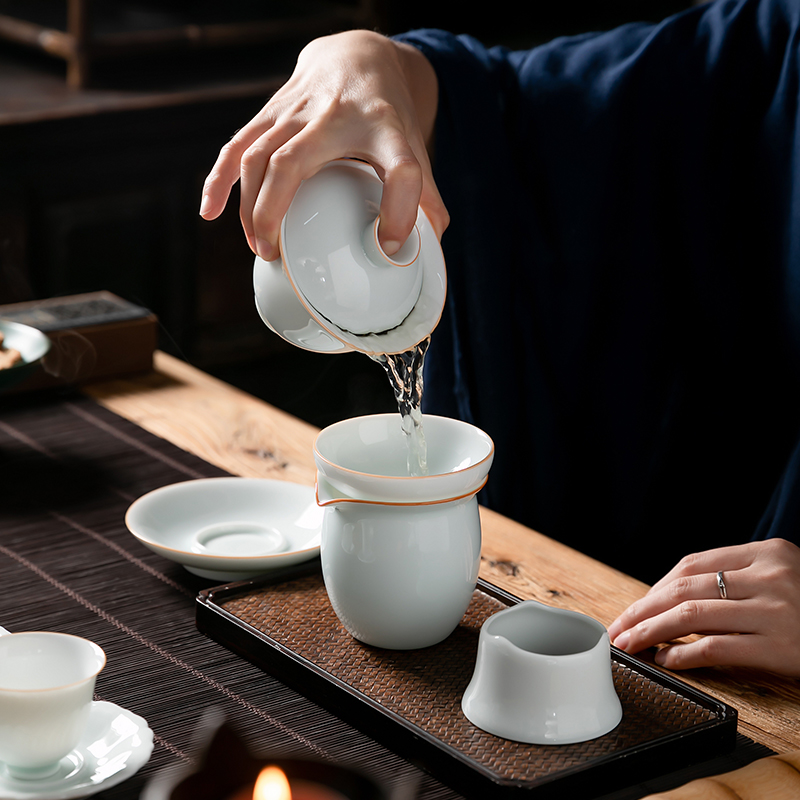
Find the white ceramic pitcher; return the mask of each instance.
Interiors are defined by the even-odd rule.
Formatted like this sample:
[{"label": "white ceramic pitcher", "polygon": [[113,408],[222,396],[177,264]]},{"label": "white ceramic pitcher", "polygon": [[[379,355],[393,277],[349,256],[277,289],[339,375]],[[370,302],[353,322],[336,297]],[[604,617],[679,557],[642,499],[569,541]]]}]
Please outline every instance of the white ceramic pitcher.
[{"label": "white ceramic pitcher", "polygon": [[344,420],[325,429],[318,435],[314,449],[317,471],[317,499],[322,509],[321,556],[323,577],[332,606],[345,628],[358,640],[377,647],[402,650],[424,648],[442,641],[457,627],[470,602],[477,580],[480,561],[481,529],[476,494],[486,481],[495,450],[490,437],[470,424],[442,417],[423,417],[428,453],[429,475],[410,477],[407,466],[407,442],[398,415],[382,414]]},{"label": "white ceramic pitcher", "polygon": [[622,717],[622,709],[613,681],[608,634],[600,622],[582,614],[529,600],[495,614],[482,624],[474,674],[462,698],[462,709],[466,717],[480,728],[503,738],[532,744],[565,744],[586,741],[606,734],[618,725]]}]

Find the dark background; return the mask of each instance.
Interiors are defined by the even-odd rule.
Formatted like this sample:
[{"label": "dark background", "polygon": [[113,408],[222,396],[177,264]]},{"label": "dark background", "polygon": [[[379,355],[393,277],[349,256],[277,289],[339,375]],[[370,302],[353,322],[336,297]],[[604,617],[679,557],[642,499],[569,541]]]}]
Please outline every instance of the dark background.
[{"label": "dark background", "polygon": [[[366,25],[390,34],[417,27],[436,27],[473,34],[487,43],[527,48],[560,35],[607,29],[631,20],[658,20],[689,5],[677,0],[613,0],[609,2],[546,2],[470,4],[423,0],[356,0],[335,6],[353,17],[332,24],[327,18],[333,3],[236,0],[216,2],[105,0],[86,5],[88,24],[96,36],[151,33],[151,43],[110,47],[89,59],[83,86],[69,86],[67,60],[0,35],[0,304],[107,289],[156,313],[161,323],[160,347],[320,427],[343,417],[395,408],[383,370],[362,354],[316,355],[288,346],[261,323],[254,309],[251,278],[252,260],[238,222],[236,195],[220,219],[209,224],[198,217],[201,185],[222,144],[259,109],[290,72],[299,48],[312,37],[342,28]],[[224,21],[249,28],[274,19],[291,21],[293,29],[259,42],[211,46],[203,42],[168,48],[153,45],[163,31]],[[39,24],[58,32],[67,30],[66,0],[0,0],[0,19]]]}]

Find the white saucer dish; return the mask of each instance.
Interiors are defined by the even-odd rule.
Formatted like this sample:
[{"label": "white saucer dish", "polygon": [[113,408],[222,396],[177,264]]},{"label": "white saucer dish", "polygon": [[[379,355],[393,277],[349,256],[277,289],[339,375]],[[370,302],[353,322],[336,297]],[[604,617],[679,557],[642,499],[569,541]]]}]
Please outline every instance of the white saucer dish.
[{"label": "white saucer dish", "polygon": [[100,701],[92,703],[87,729],[77,747],[61,761],[59,771],[53,776],[39,780],[21,780],[12,778],[0,763],[0,797],[4,800],[67,800],[85,797],[117,785],[135,774],[149,759],[153,749],[153,733],[143,718],[112,703]]},{"label": "white saucer dish", "polygon": [[322,511],[317,505],[313,488],[289,482],[253,478],[223,477],[186,481],[159,488],[136,500],[128,509],[125,520],[129,530],[142,544],[165,558],[181,564],[190,572],[201,577],[223,581],[245,580],[275,569],[309,560],[319,554]]},{"label": "white saucer dish", "polygon": [[12,321],[0,319],[0,332],[3,336],[3,344],[5,348],[18,350],[22,360],[12,367],[0,371],[0,391],[11,387],[33,374],[41,365],[51,346],[51,341],[46,334],[33,327]]}]

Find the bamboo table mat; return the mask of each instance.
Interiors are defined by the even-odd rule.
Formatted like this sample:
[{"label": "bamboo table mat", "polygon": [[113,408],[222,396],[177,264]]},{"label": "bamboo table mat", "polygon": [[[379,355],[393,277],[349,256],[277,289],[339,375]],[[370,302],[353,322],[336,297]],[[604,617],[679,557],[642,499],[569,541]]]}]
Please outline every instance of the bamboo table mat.
[{"label": "bamboo table mat", "polygon": [[[205,709],[219,708],[258,756],[318,758],[353,765],[389,787],[418,786],[412,797],[427,800],[458,798],[457,793],[265,672],[199,633],[195,626],[195,597],[212,584],[147,550],[126,529],[123,515],[132,501],[152,489],[180,481],[225,475],[222,471],[108,411],[80,394],[61,393],[0,397],[0,573],[3,589],[0,599],[0,625],[13,630],[42,629],[64,631],[92,639],[105,649],[109,662],[97,681],[96,699],[111,701],[145,718],[155,734],[155,747],[149,763],[127,782],[93,795],[100,800],[132,800],[138,798],[147,780],[164,767],[192,764],[197,728]],[[701,769],[701,775],[732,769],[770,751],[741,737],[736,752]],[[620,800],[637,797],[666,785],[662,782],[614,795]],[[671,786],[697,774],[697,770],[672,777]]]}]

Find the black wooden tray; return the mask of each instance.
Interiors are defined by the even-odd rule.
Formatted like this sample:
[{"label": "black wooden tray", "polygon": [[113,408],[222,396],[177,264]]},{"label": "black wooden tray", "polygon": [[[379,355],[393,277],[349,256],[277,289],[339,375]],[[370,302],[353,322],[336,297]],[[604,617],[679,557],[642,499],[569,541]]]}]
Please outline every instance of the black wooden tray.
[{"label": "black wooden tray", "polygon": [[612,666],[616,688],[623,707],[623,720],[614,731],[590,742],[554,746],[527,745],[503,740],[474,727],[462,714],[459,701],[473,673],[480,626],[490,615],[521,601],[517,598],[481,580],[462,623],[450,637],[434,647],[415,651],[386,651],[357,642],[342,628],[329,602],[317,561],[263,578],[209,589],[198,595],[195,618],[199,630],[404,756],[468,797],[531,798],[595,797],[730,752],[736,745],[737,711],[633,657],[612,647]]}]

